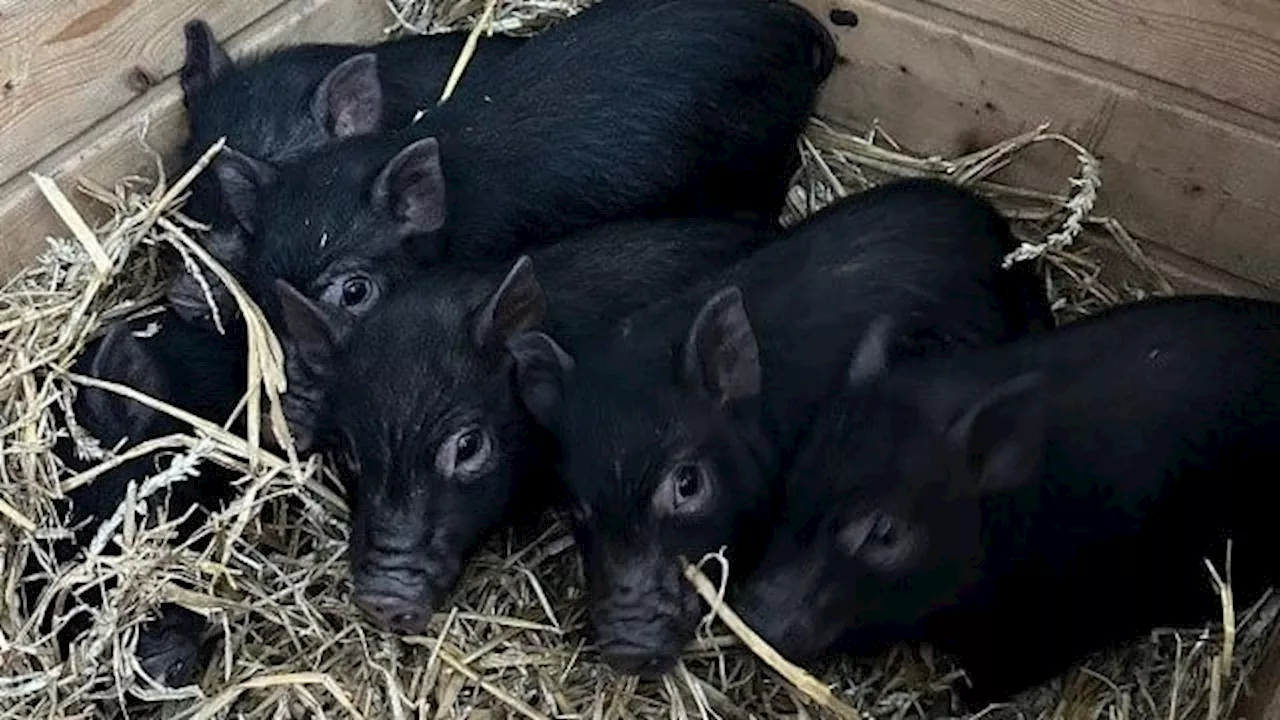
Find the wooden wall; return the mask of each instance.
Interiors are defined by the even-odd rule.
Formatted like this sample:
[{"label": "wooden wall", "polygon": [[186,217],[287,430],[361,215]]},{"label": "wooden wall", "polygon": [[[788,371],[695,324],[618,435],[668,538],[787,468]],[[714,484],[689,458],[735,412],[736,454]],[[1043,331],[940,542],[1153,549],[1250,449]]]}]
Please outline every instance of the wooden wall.
[{"label": "wooden wall", "polygon": [[[843,59],[828,87],[819,111],[832,119],[862,126],[878,118],[900,141],[918,150],[950,154],[975,148],[1051,119],[1056,128],[1085,142],[1104,159],[1104,190],[1100,212],[1116,214],[1174,271],[1211,287],[1259,295],[1280,284],[1280,164],[1280,4],[1270,0],[801,0],[837,34]],[[390,20],[380,0],[18,0],[0,4],[0,278],[35,255],[46,233],[62,231],[26,175],[31,170],[52,174],[66,186],[79,174],[105,183],[150,166],[136,138],[145,117],[153,146],[166,149],[176,144],[182,122],[176,75],[182,52],[181,24],[197,15],[207,18],[235,53],[265,45],[309,39],[373,39]],[[1054,190],[1072,164],[1060,151],[1038,152],[1010,179]],[[831,10],[853,11],[860,20],[855,28],[829,23]]]},{"label": "wooden wall", "polygon": [[[1051,119],[1055,128],[1080,140],[1103,158],[1102,212],[1116,215],[1141,236],[1159,244],[1153,251],[1163,261],[1214,286],[1242,292],[1261,293],[1255,282],[1280,289],[1280,2],[1260,0],[799,0],[826,22],[838,38],[843,59],[825,94],[822,113],[862,125],[878,118],[899,141],[918,150],[947,154],[973,149]],[[1071,159],[1055,149],[1018,168],[1016,180],[1052,189],[1071,168]],[[832,10],[853,11],[860,20],[855,28],[829,23]]]},{"label": "wooden wall", "polygon": [[139,141],[142,127],[148,127],[147,142],[161,151],[176,147],[183,131],[181,97],[176,75],[183,58],[182,24],[196,16],[206,19],[233,55],[270,45],[311,40],[374,40],[390,22],[390,15],[378,0],[0,0],[0,278],[4,278],[42,251],[46,234],[66,234],[27,174],[32,171],[53,175],[70,194],[79,175],[109,185],[129,173],[150,172],[154,165]]}]

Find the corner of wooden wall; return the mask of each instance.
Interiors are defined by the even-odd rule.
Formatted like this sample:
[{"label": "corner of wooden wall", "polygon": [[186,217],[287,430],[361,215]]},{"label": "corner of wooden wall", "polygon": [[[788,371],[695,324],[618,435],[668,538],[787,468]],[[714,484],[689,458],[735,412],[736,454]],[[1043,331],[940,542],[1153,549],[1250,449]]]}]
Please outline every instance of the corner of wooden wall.
[{"label": "corner of wooden wall", "polygon": [[[169,154],[185,137],[185,119],[175,67],[165,76],[156,78],[139,94],[27,167],[4,167],[0,181],[0,281],[6,280],[45,249],[48,236],[64,236],[68,233],[34,185],[28,173],[35,172],[53,177],[89,220],[101,217],[103,209],[74,190],[77,179],[84,178],[108,187],[129,175],[155,176],[155,160],[143,144],[144,129],[146,145]],[[214,27],[215,33],[233,27],[236,32],[221,38],[233,56],[281,44],[318,41],[365,42],[376,40],[393,21],[384,4],[376,0],[276,0],[266,3],[249,0],[215,3],[205,0],[198,3],[161,3],[182,7],[181,16],[164,23],[168,33],[164,55],[181,54],[181,24],[192,17],[208,17],[227,15],[226,6],[240,7],[254,19],[246,24],[230,17]],[[128,72],[128,66],[85,68],[86,72],[120,74]],[[116,63],[123,63],[131,51],[115,49]],[[22,142],[21,138],[5,137],[4,142]]]}]

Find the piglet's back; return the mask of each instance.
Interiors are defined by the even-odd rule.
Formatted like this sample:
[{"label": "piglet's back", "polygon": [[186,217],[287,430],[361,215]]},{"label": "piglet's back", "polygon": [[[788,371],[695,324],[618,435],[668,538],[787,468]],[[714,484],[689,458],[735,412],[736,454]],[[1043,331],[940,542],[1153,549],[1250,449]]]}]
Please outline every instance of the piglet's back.
[{"label": "piglet's back", "polygon": [[[876,397],[910,404],[936,427],[947,427],[971,407],[994,402],[986,412],[1009,437],[1004,446],[1026,460],[999,464],[998,470],[1012,479],[982,494],[982,582],[974,597],[987,598],[984,605],[950,608],[954,622],[939,622],[931,634],[937,645],[960,653],[985,703],[1063,671],[1072,660],[1155,627],[1200,623],[1220,617],[1220,601],[1204,565],[1209,560],[1221,573],[1227,564],[1228,540],[1237,608],[1251,602],[1280,577],[1274,551],[1273,514],[1262,498],[1280,450],[1280,305],[1238,298],[1184,297],[1139,302],[1075,323],[1056,332],[973,353],[904,366],[876,385]],[[894,448],[909,456],[913,448]]]},{"label": "piglet's back", "polygon": [[417,137],[438,136],[451,216],[445,227],[446,254],[478,257],[499,255],[509,244],[537,245],[593,223],[639,215],[693,215],[773,223],[781,210],[790,172],[797,164],[795,139],[809,117],[820,84],[830,71],[835,49],[828,33],[806,11],[787,2],[691,0],[610,0],[556,25],[507,57],[508,69],[484,89],[469,87],[410,132]]},{"label": "piglet's back", "polygon": [[[948,383],[982,387],[1026,373],[1036,373],[1044,379],[1039,396],[1046,404],[1046,452],[1043,484],[1032,491],[1081,498],[1080,512],[1096,508],[1090,493],[1103,491],[1111,496],[1117,533],[1147,522],[1146,512],[1168,513],[1166,531],[1186,522],[1176,535],[1192,540],[1202,530],[1219,537],[1228,525],[1246,533],[1266,527],[1265,517],[1250,498],[1259,488],[1257,470],[1280,457],[1280,305],[1249,299],[1193,296],[1145,301],[1071,324],[1056,332],[936,363],[923,364],[903,374],[915,397],[933,394],[941,376]],[[1056,544],[1051,529],[1056,521],[1045,524],[1044,542]],[[1091,523],[1096,531],[1105,531],[1106,523]]]},{"label": "piglet's back", "polygon": [[760,348],[765,419],[778,444],[787,449],[801,433],[814,407],[835,384],[865,327],[881,313],[903,320],[903,331],[918,339],[917,353],[1004,340],[1053,325],[1047,302],[1035,276],[1022,268],[1002,271],[999,262],[1015,245],[1006,221],[990,206],[968,192],[941,181],[913,180],[878,187],[834,204],[722,274],[665,303],[643,310],[614,328],[607,340],[591,348],[605,357],[580,362],[583,373],[656,373],[651,382],[667,382],[672,358],[703,302],[730,283],[739,286]]},{"label": "piglet's back", "polygon": [[551,332],[570,349],[592,340],[620,318],[669,299],[778,238],[778,233],[747,224],[712,219],[673,218],[669,219],[621,221],[598,226],[534,253],[537,274],[548,296]]},{"label": "piglet's back", "polygon": [[[106,340],[100,339],[90,343],[75,366],[76,372],[129,386],[211,422],[221,423],[228,419],[245,389],[247,374],[246,358],[235,344],[213,332],[185,323],[172,311],[133,321],[115,330],[140,334],[103,351]],[[190,432],[190,426],[175,418],[108,391],[88,387],[80,390],[75,407],[78,423],[106,445],[113,445],[128,436],[128,447],[169,434]],[[152,462],[134,462],[71,494],[78,517],[95,516],[101,521],[123,499],[126,482],[143,478],[136,473],[154,473]],[[179,502],[213,504],[231,495],[230,473],[210,464],[193,482],[176,485]],[[68,447],[60,446],[61,455],[74,467],[83,467]]]}]

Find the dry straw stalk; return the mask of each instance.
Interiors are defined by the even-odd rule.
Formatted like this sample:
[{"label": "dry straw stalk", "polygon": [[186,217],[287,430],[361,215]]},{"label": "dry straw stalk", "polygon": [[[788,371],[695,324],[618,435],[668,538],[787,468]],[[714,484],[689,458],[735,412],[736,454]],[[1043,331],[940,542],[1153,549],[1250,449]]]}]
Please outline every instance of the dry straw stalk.
[{"label": "dry straw stalk", "polygon": [[[169,185],[157,162],[156,179],[123,178],[112,188],[84,185],[74,200],[44,177],[35,180],[68,227],[67,238],[51,238],[45,255],[0,291],[0,630],[0,718],[110,717],[130,705],[130,717],[537,718],[744,720],[769,717],[920,718],[953,715],[952,691],[963,675],[927,649],[898,648],[880,657],[838,660],[803,670],[777,657],[744,627],[699,570],[688,574],[720,619],[689,649],[677,672],[656,683],[617,677],[599,663],[585,636],[582,574],[572,540],[554,515],[529,528],[505,530],[477,555],[452,598],[452,609],[437,616],[426,636],[398,640],[370,629],[348,601],[346,506],[331,474],[318,460],[268,454],[257,440],[263,402],[282,431],[277,401],[283,385],[280,346],[254,303],[197,242],[204,229],[181,214],[184,189],[201,166]],[[192,435],[159,439],[139,451],[175,454],[174,470],[140,479],[95,550],[64,562],[50,553],[50,540],[67,535],[54,501],[70,488],[94,481],[100,470],[72,475],[49,452],[57,436],[70,432],[82,454],[110,464],[122,458],[68,424],[67,411],[76,389],[90,383],[136,397],[132,389],[98,383],[69,373],[77,354],[107,321],[147,314],[165,282],[157,254],[167,247],[229,285],[250,332],[252,390],[239,409],[251,427],[243,438],[220,419],[188,419]],[[856,134],[815,118],[800,144],[805,163],[792,189],[786,222],[888,178],[927,175],[949,178],[987,193],[1012,218],[1023,245],[1012,259],[1042,264],[1060,316],[1069,319],[1121,301],[1172,290],[1118,220],[1093,215],[1105,170],[1085,148],[1045,126],[961,158],[920,157],[905,150],[878,126]],[[1054,718],[1217,718],[1231,707],[1280,610],[1270,598],[1247,610],[1234,607],[1225,570],[1221,586],[1228,630],[1161,631],[1123,651],[1094,657],[1080,670],[983,717]],[[170,691],[147,684],[132,657],[137,627],[161,602],[176,602],[208,616],[223,637],[197,687]],[[582,0],[394,0],[394,30],[532,33],[581,9]],[[169,542],[170,520],[148,521],[141,508],[212,462],[241,474],[239,497],[204,526],[205,550]],[[999,171],[1038,145],[1059,145],[1079,162],[1059,196],[1001,184]],[[44,610],[91,613],[92,627],[65,658],[33,617]],[[107,578],[115,581],[101,610],[78,608],[77,595]],[[24,573],[33,568],[52,582],[39,597],[23,599]],[[104,205],[111,219],[94,226],[76,207]],[[162,411],[184,416],[166,405],[140,397]],[[464,56],[453,74],[466,82]]]}]

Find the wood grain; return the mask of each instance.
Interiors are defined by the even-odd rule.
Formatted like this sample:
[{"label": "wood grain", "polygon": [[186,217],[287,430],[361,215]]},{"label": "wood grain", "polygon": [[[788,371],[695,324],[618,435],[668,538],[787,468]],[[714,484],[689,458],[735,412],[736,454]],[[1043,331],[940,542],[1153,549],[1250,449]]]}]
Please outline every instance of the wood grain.
[{"label": "wood grain", "polygon": [[1170,83],[1271,118],[1280,117],[1280,5],[1271,0],[993,0],[925,0],[935,4]]},{"label": "wood grain", "polygon": [[217,2],[176,2],[169,0],[29,0],[9,3],[0,14],[0,127],[0,180],[14,177],[106,116],[153,89],[155,83],[177,71],[183,58],[182,24],[194,17],[203,16],[220,36],[231,36],[285,0],[228,0]]},{"label": "wood grain", "polygon": [[[1280,151],[1270,134],[1247,129],[1169,100],[1169,95],[1154,92],[1135,75],[1105,78],[1027,50],[1021,35],[912,0],[801,0],[825,20],[834,8],[853,10],[864,20],[857,28],[833,28],[845,59],[828,85],[819,111],[843,123],[864,124],[879,118],[899,139],[920,150],[948,154],[973,149],[1050,119],[1104,156],[1104,193],[1100,211],[1116,214],[1145,239],[1157,242],[1151,250],[1178,278],[1180,286],[1252,294],[1271,293],[1256,282],[1280,289],[1280,247],[1269,240],[1280,235],[1280,212],[1273,191],[1280,183]],[[173,148],[181,137],[181,110],[175,80],[171,77],[35,166],[67,186],[80,174],[104,183],[151,167],[136,139],[145,117],[150,119],[150,143],[161,148]],[[234,51],[287,39],[375,37],[385,22],[380,4],[342,0],[290,1],[229,42]],[[63,232],[24,173],[0,186],[0,273],[32,258],[47,233]],[[1063,152],[1036,149],[1003,178],[1054,191],[1074,164]],[[59,25],[56,34],[77,35],[112,12],[123,15],[117,0],[92,5],[102,13],[83,22]],[[889,4],[915,7],[909,14]],[[1258,127],[1280,127],[1270,119]]]},{"label": "wood grain", "polygon": [[[157,87],[89,129],[83,136],[37,163],[33,170],[53,176],[88,218],[95,217],[93,203],[74,192],[75,178],[84,177],[108,186],[129,174],[154,175],[154,161],[139,141],[145,126],[149,145],[162,150],[176,148],[186,132],[178,80],[173,76],[161,81]],[[290,0],[225,42],[233,57],[273,45],[310,41],[370,41],[378,38],[390,19],[381,3],[346,0]],[[6,279],[45,248],[45,236],[67,234],[25,172],[0,185],[0,280]]]},{"label": "wood grain", "polygon": [[[869,0],[800,0],[835,32],[843,59],[824,91],[820,113],[860,125],[879,119],[899,141],[922,152],[950,155],[973,150],[1051,120],[1055,128],[1081,140],[1103,158],[1103,192],[1098,211],[1119,216],[1133,232],[1193,259],[1249,280],[1280,288],[1280,246],[1271,240],[1280,236],[1280,207],[1274,190],[1280,187],[1280,144],[1275,139],[1166,102],[1116,82],[1085,74],[989,39],[999,34],[979,36]],[[1048,190],[1062,191],[1061,180],[1074,170],[1074,159],[1061,150],[1034,149],[1004,175],[1006,180]],[[835,26],[828,21],[832,9],[855,11],[862,21],[854,28]]]}]

